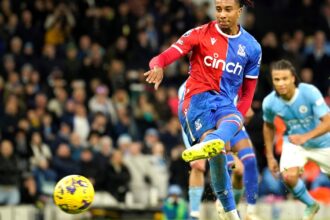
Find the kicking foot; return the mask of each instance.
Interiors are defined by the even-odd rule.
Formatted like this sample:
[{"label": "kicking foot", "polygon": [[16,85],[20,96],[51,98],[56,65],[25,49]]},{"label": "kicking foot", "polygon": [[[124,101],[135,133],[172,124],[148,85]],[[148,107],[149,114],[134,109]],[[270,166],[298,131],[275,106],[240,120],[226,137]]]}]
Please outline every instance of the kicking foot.
[{"label": "kicking foot", "polygon": [[319,210],[320,209],[320,205],[319,204],[315,202],[312,206],[307,206],[304,212],[303,219],[304,220],[313,220],[314,217]]},{"label": "kicking foot", "polygon": [[222,140],[218,139],[214,139],[206,142],[202,142],[195,145],[187,149],[182,153],[182,157],[184,161],[189,162],[196,160],[203,159],[205,159],[213,157],[217,155],[224,149],[225,145],[225,144]]}]

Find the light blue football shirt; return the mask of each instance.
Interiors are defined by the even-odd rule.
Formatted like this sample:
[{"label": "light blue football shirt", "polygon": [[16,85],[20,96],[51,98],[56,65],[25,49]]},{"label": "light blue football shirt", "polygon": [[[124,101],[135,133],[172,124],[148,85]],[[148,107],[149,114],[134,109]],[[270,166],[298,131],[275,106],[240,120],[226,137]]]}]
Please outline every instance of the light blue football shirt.
[{"label": "light blue football shirt", "polygon": [[[263,117],[264,121],[272,124],[276,115],[282,118],[287,128],[285,134],[285,140],[287,140],[288,135],[297,134],[302,134],[314,129],[320,122],[320,118],[329,113],[329,109],[324,100],[323,96],[315,86],[308,84],[304,83],[300,83],[294,94],[293,98],[289,101],[283,100],[280,96],[276,95],[275,91],[269,94],[263,101]],[[311,148],[321,148],[330,147],[330,132],[310,140],[306,142],[303,146]]]}]

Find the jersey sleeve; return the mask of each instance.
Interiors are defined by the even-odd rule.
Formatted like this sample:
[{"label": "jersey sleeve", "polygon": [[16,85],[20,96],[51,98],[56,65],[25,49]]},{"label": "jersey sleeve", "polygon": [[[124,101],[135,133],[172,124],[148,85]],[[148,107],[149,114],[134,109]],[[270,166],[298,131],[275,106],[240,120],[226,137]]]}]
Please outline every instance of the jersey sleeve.
[{"label": "jersey sleeve", "polygon": [[263,120],[266,122],[273,124],[273,123],[275,116],[274,112],[271,110],[271,106],[272,104],[270,98],[271,97],[266,97],[263,102],[262,104],[263,114]]},{"label": "jersey sleeve", "polygon": [[311,102],[314,115],[318,118],[320,118],[329,113],[329,108],[325,102],[325,101],[321,93],[315,86],[309,85],[311,87],[307,89],[303,89],[303,90],[308,98],[309,101]]},{"label": "jersey sleeve", "polygon": [[198,44],[199,40],[200,27],[198,27],[188,31],[184,34],[174,43],[170,46],[172,47],[179,51],[181,55],[184,55],[190,52],[194,46]]},{"label": "jersey sleeve", "polygon": [[262,55],[261,48],[260,44],[256,42],[254,45],[252,52],[250,55],[248,62],[245,69],[245,77],[254,79],[258,78],[259,74],[260,67],[261,63]]}]

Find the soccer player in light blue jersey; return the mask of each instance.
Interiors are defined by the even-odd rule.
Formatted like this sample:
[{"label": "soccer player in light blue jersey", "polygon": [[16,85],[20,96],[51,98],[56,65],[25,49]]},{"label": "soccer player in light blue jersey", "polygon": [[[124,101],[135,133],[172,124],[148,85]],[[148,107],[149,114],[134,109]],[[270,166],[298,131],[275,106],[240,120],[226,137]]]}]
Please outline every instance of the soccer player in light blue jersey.
[{"label": "soccer player in light blue jersey", "polygon": [[[304,212],[303,220],[312,220],[320,207],[318,203],[314,200],[308,192],[303,181],[299,178],[303,168],[307,161],[311,160],[317,163],[323,172],[330,175],[330,112],[320,92],[315,86],[299,82],[294,68],[290,62],[285,60],[280,60],[272,65],[271,74],[274,91],[267,96],[263,102],[263,118],[264,120],[263,133],[266,149],[266,155],[268,163],[268,167],[275,177],[279,171],[286,186],[293,195],[307,206]],[[280,167],[273,156],[274,129],[273,122],[276,115],[282,118],[286,126],[280,162]]]}]

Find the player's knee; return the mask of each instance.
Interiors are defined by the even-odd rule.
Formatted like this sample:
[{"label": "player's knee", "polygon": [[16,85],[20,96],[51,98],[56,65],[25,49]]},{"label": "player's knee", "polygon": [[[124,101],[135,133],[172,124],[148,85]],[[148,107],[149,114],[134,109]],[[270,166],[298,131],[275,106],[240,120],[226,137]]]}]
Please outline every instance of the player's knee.
[{"label": "player's knee", "polygon": [[243,120],[244,122],[242,115],[241,116],[238,112],[237,114],[231,114],[224,117],[218,121],[218,125],[220,123],[222,123],[226,121],[235,122],[238,126],[239,124],[239,128],[240,130],[243,126]]},{"label": "player's knee", "polygon": [[205,172],[206,161],[204,160],[197,160],[192,162],[191,161],[190,166],[191,168],[197,170],[195,171]]},{"label": "player's knee", "polygon": [[282,177],[285,184],[293,187],[297,183],[299,176],[299,174],[297,172],[293,171],[285,171],[282,173]]}]

